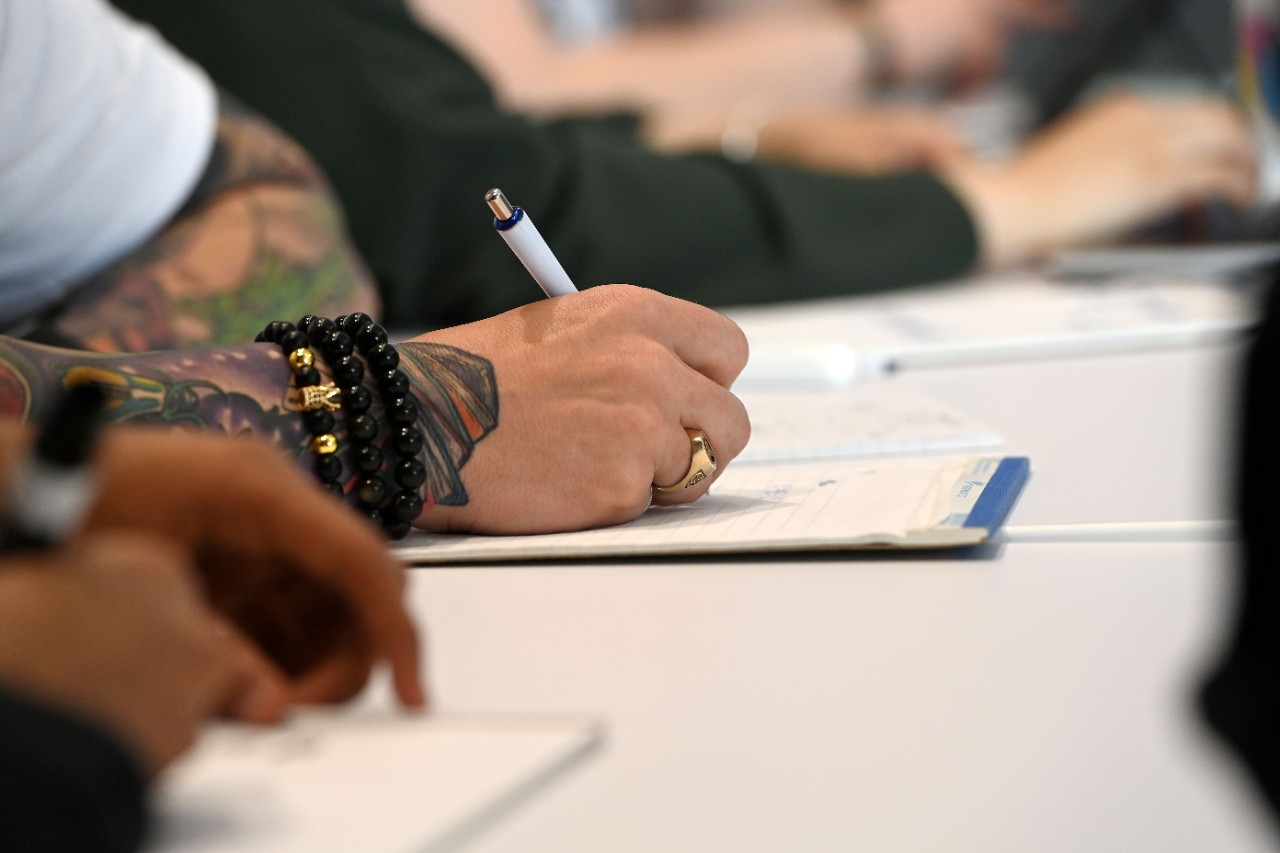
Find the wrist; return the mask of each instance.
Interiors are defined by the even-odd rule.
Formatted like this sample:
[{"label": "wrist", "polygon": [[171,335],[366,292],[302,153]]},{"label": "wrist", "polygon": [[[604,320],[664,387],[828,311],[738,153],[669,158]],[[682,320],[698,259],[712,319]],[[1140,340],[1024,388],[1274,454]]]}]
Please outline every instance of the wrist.
[{"label": "wrist", "polygon": [[499,397],[494,364],[484,357],[452,345],[419,339],[400,343],[401,365],[409,380],[410,392],[429,427],[426,431],[432,442],[425,459],[428,476],[423,496],[426,508],[417,526],[440,528],[428,523],[428,516],[449,517],[472,500],[461,472],[472,457],[478,443],[497,428],[499,421]]},{"label": "wrist", "polygon": [[394,540],[403,537],[422,510],[426,469],[421,457],[426,443],[419,425],[421,415],[417,400],[410,392],[410,380],[400,368],[400,355],[383,330],[366,314],[358,313],[333,320],[307,315],[296,324],[274,321],[257,338],[281,346],[292,373],[293,389],[287,394],[285,407],[298,412],[308,435],[305,446],[313,473],[328,491],[352,504]]},{"label": "wrist", "polygon": [[990,166],[966,162],[953,164],[944,170],[939,176],[961,200],[973,220],[980,248],[980,264],[987,268],[1008,266],[1033,258],[1047,250],[1048,246],[1036,233],[1037,218],[1033,206],[1029,206],[1019,183],[1009,166]]}]

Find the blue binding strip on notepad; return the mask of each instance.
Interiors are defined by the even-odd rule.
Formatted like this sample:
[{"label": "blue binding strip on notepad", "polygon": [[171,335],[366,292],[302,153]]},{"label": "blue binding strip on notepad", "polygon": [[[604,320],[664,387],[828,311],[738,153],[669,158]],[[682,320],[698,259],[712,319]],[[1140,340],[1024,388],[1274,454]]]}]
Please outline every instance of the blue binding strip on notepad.
[{"label": "blue binding strip on notepad", "polygon": [[1002,460],[968,516],[963,526],[970,528],[981,527],[993,533],[1002,525],[1030,475],[1029,460],[1025,457],[1010,457]]}]

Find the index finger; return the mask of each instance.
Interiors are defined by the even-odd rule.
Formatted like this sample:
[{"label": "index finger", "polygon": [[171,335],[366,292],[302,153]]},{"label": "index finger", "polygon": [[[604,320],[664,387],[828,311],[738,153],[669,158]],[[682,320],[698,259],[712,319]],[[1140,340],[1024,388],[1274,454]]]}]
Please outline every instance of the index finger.
[{"label": "index finger", "polygon": [[[252,501],[253,510],[234,519],[236,529],[224,531],[224,535],[243,542],[245,548],[281,561],[333,587],[350,604],[375,655],[389,663],[397,695],[404,704],[417,707],[424,703],[418,635],[402,601],[403,567],[389,556],[383,540],[370,524],[310,482],[273,450],[267,489],[258,501],[250,489],[238,490],[237,500]],[[284,489],[290,497],[280,501],[280,480],[297,478]]]}]

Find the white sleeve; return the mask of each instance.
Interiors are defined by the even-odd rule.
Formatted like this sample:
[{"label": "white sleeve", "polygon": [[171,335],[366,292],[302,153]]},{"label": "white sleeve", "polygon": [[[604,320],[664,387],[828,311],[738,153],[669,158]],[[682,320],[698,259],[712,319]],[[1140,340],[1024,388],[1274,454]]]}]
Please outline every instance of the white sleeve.
[{"label": "white sleeve", "polygon": [[61,300],[80,280],[123,256],[157,232],[183,204],[206,166],[216,131],[216,95],[208,78],[148,29],[125,18],[101,0],[0,0],[0,326],[10,326]]}]

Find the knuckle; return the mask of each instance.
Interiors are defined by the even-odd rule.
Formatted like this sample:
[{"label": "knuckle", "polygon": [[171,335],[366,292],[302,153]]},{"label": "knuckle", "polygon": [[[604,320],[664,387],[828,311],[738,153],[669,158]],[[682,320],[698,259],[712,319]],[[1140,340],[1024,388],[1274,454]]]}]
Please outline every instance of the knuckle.
[{"label": "knuckle", "polygon": [[636,517],[646,509],[651,483],[639,481],[643,478],[637,477],[635,482],[628,484],[627,487],[614,490],[599,503],[598,508],[601,522],[609,525],[623,523]]},{"label": "knuckle", "polygon": [[650,441],[657,441],[664,428],[671,428],[671,417],[664,412],[655,404],[636,401],[629,405],[621,412],[622,418],[621,423],[627,424],[634,435],[643,440]]},{"label": "knuckle", "polygon": [[652,298],[655,292],[630,284],[610,284],[591,288],[590,291],[604,307],[624,313],[636,310]]},{"label": "knuckle", "polygon": [[744,422],[720,426],[723,431],[720,435],[711,438],[716,451],[718,464],[722,467],[740,455],[745,448],[750,438],[750,430],[749,423]]},{"label": "knuckle", "polygon": [[752,428],[748,414],[739,400],[738,409],[738,414],[731,426],[733,433],[732,438],[734,445],[732,456],[736,457],[748,445],[752,432]]},{"label": "knuckle", "polygon": [[726,331],[725,351],[727,356],[739,370],[746,365],[750,356],[750,350],[749,341],[745,333],[738,324],[729,318],[721,315],[725,321]]},{"label": "knuckle", "polygon": [[609,365],[609,374],[615,381],[624,382],[633,387],[644,389],[662,385],[671,379],[670,375],[679,363],[670,350],[658,341],[648,337],[637,335],[618,342]]},{"label": "knuckle", "polygon": [[645,363],[636,365],[639,369],[651,370],[657,367],[663,367],[670,368],[681,363],[666,344],[654,338],[645,336],[637,338],[636,342],[637,356]]}]

